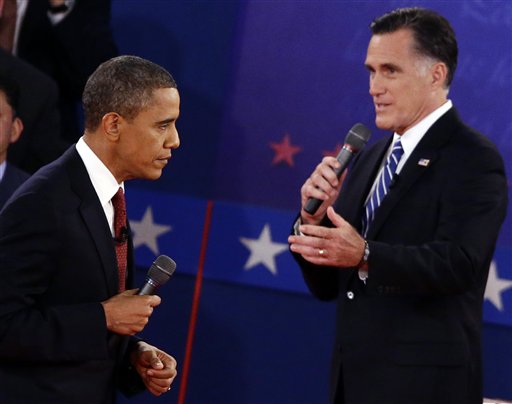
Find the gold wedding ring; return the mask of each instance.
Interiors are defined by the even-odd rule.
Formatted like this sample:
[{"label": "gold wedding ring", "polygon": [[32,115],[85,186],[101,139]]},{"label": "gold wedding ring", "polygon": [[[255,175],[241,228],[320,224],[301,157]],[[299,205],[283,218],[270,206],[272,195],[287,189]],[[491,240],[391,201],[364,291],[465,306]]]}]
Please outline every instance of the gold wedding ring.
[{"label": "gold wedding ring", "polygon": [[325,255],[327,251],[324,249],[319,249],[318,251],[319,255]]}]

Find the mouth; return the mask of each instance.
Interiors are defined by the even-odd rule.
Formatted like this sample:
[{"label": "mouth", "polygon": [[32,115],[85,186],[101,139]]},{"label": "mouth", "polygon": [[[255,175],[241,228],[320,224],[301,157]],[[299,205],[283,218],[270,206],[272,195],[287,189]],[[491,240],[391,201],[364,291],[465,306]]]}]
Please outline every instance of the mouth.
[{"label": "mouth", "polygon": [[170,154],[169,156],[161,157],[160,157],[155,160],[164,164],[167,164],[168,162],[171,158]]},{"label": "mouth", "polygon": [[374,103],[376,113],[377,112],[382,112],[391,104],[378,103]]}]

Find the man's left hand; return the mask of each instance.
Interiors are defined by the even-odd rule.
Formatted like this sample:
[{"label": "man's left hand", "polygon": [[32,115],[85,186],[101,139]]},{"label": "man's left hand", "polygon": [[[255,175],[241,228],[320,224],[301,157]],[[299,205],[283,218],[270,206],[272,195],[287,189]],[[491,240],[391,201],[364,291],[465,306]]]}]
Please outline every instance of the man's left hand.
[{"label": "man's left hand", "polygon": [[330,266],[342,268],[353,267],[359,263],[364,253],[364,240],[353,227],[334,211],[333,207],[329,207],[327,211],[327,215],[335,227],[331,228],[315,225],[301,225],[299,229],[303,235],[297,236],[289,236],[288,240],[290,244],[291,251],[300,254],[303,258],[312,263],[317,265]]},{"label": "man's left hand", "polygon": [[131,355],[131,360],[132,364],[142,379],[146,387],[153,395],[158,396],[170,390],[173,381],[177,374],[176,368],[177,364],[176,360],[171,356],[155,347],[144,342],[140,341],[137,348]]}]

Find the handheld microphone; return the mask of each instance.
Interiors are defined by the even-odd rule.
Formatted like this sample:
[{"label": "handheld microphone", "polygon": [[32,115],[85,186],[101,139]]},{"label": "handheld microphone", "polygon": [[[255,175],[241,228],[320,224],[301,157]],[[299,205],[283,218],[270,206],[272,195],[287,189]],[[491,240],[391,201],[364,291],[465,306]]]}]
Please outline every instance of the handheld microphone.
[{"label": "handheld microphone", "polygon": [[[339,168],[334,170],[338,178],[340,177],[342,173],[347,167],[358,152],[364,148],[370,137],[371,133],[369,129],[361,123],[357,123],[351,128],[346,136],[344,145],[336,158],[340,164]],[[310,198],[307,202],[304,208],[305,211],[310,214],[314,214],[323,202],[323,200],[315,198]]]},{"label": "handheld microphone", "polygon": [[138,295],[151,295],[155,294],[156,289],[166,283],[170,278],[174,272],[176,268],[176,262],[169,257],[165,255],[161,255],[156,258],[149,269],[147,274],[145,283],[138,293]]}]

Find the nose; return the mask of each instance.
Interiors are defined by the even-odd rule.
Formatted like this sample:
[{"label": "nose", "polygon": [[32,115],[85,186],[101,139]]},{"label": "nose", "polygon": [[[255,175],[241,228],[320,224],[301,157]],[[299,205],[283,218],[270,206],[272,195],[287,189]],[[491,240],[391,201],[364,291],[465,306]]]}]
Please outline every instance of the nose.
[{"label": "nose", "polygon": [[170,130],[169,133],[168,138],[167,136],[165,147],[168,148],[173,149],[177,149],[180,145],[180,139],[178,131],[176,127],[173,127],[173,130]]},{"label": "nose", "polygon": [[385,90],[379,77],[378,74],[373,74],[370,76],[369,91],[370,95],[374,97],[375,96],[382,94],[386,91]]}]

